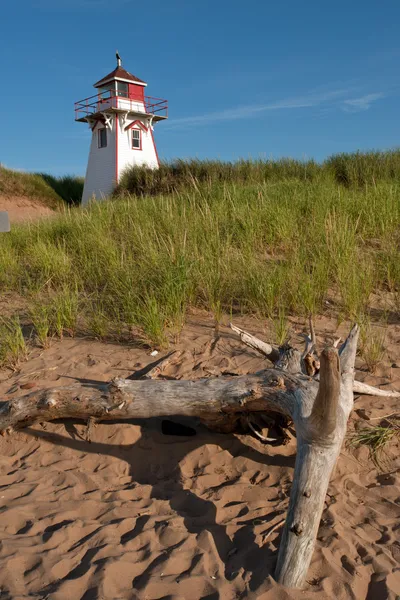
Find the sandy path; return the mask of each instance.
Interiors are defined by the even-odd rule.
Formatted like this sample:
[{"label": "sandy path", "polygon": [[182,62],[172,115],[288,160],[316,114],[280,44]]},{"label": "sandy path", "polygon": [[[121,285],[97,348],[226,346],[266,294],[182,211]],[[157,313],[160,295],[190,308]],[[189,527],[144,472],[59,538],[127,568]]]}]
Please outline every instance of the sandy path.
[{"label": "sandy path", "polygon": [[[398,447],[393,446],[389,471],[382,473],[373,465],[364,449],[355,452],[344,449],[330,485],[306,591],[285,591],[272,580],[280,532],[279,528],[263,543],[264,535],[281,519],[287,506],[295,455],[295,440],[283,447],[265,446],[250,436],[217,435],[194,423],[198,435],[191,437],[163,436],[158,419],[134,424],[100,424],[93,430],[91,443],[86,442],[86,426],[70,422],[46,424],[1,439],[0,473],[0,598],[35,598],[56,600],[125,599],[171,600],[296,599],[397,599],[400,595],[400,485]],[[143,350],[84,340],[66,339],[43,351],[35,350],[17,375],[0,371],[0,397],[14,397],[27,392],[18,386],[28,383],[41,387],[67,384],[71,379],[106,380],[113,376],[126,376],[155,360]],[[267,364],[252,351],[245,348],[224,328],[215,344],[211,322],[199,317],[187,325],[178,347],[189,350],[181,364],[171,368],[169,375],[195,378],[226,371],[240,373],[263,368]],[[357,399],[351,427],[398,409],[398,400]],[[367,381],[399,388],[400,369],[384,367],[380,377],[367,376]],[[398,353],[400,336],[397,325],[392,325],[387,348],[392,362]],[[317,323],[318,333],[334,332],[336,324],[326,321]],[[238,319],[238,324],[256,332],[261,326],[255,321]]]}]

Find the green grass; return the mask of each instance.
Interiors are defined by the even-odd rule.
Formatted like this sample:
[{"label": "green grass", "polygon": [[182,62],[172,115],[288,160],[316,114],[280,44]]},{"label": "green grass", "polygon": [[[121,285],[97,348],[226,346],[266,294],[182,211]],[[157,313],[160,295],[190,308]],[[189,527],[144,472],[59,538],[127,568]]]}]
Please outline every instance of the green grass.
[{"label": "green grass", "polygon": [[[396,180],[391,170],[383,167],[386,155],[378,157],[371,185],[359,181],[338,183],[331,160],[323,165],[293,161],[241,161],[235,164],[195,161],[164,166],[158,171],[134,169],[126,173],[119,189],[124,197],[65,213],[56,218],[27,226],[15,226],[9,234],[0,237],[0,290],[15,292],[25,297],[33,309],[38,303],[49,308],[47,322],[36,310],[37,336],[43,345],[49,336],[83,331],[100,338],[110,335],[138,335],[153,345],[163,346],[182,329],[188,308],[195,306],[212,311],[218,324],[223,313],[251,313],[273,321],[278,339],[287,337],[287,316],[317,314],[325,310],[327,299],[342,316],[356,319],[368,313],[372,290],[391,291],[394,298],[400,291],[400,270],[397,252],[400,241],[400,158]],[[387,153],[387,160],[395,165],[399,152]],[[348,164],[359,164],[359,155],[348,155]],[[364,180],[371,177],[367,167]]]},{"label": "green grass", "polygon": [[183,189],[198,191],[199,185],[204,184],[226,183],[231,184],[235,182],[241,184],[254,183],[264,183],[268,181],[281,181],[295,179],[299,181],[317,181],[326,175],[330,176],[328,170],[314,161],[299,161],[291,159],[269,160],[240,160],[234,163],[211,160],[199,160],[193,159],[188,161],[178,160],[161,164],[159,169],[153,170],[146,168],[133,168],[126,170],[115,193],[116,197],[127,193],[139,195],[152,195],[175,192]]},{"label": "green grass", "polygon": [[[365,361],[367,367],[370,372],[374,373],[379,364],[383,362],[385,354],[385,349],[386,335],[387,331],[385,322],[383,322],[384,327],[378,327],[373,324],[371,318],[367,315],[360,315],[359,319],[360,327],[360,337],[359,350],[361,358]],[[384,321],[383,317],[380,321]]]},{"label": "green grass", "polygon": [[383,152],[359,152],[348,154],[344,153],[332,156],[322,163],[311,160],[297,160],[286,158],[275,160],[240,160],[234,163],[214,160],[177,160],[162,163],[159,169],[133,168],[126,170],[115,193],[116,197],[126,194],[145,195],[166,194],[183,190],[198,190],[198,186],[202,184],[212,185],[216,183],[260,184],[295,180],[303,182],[333,181],[346,187],[358,187],[373,186],[382,181],[398,182],[400,171],[400,149]]},{"label": "green grass", "polygon": [[62,208],[65,204],[70,205],[75,205],[81,202],[84,178],[74,176],[54,177],[50,175],[42,173],[29,173],[7,169],[0,164],[0,195],[11,196],[24,196],[36,200],[48,207],[56,210]]},{"label": "green grass", "polygon": [[8,367],[14,370],[17,368],[21,360],[25,358],[27,353],[27,347],[18,315],[11,318],[0,317],[0,367]]},{"label": "green grass", "polygon": [[400,150],[395,150],[386,152],[368,152],[364,153],[360,152],[349,154],[344,153],[333,156],[326,161],[323,165],[332,171],[337,182],[348,187],[374,185],[380,181],[397,181],[399,176]]},{"label": "green grass", "polygon": [[55,177],[45,173],[40,173],[39,175],[50,188],[54,190],[58,197],[62,199],[67,205],[76,206],[81,203],[84,183],[84,178],[70,175],[59,177]]},{"label": "green grass", "polygon": [[393,440],[400,437],[400,423],[398,415],[395,415],[391,418],[383,419],[380,425],[364,427],[354,433],[349,440],[349,446],[357,448],[365,445],[368,448],[370,456],[377,466],[381,468],[384,466],[382,459],[386,449]]}]

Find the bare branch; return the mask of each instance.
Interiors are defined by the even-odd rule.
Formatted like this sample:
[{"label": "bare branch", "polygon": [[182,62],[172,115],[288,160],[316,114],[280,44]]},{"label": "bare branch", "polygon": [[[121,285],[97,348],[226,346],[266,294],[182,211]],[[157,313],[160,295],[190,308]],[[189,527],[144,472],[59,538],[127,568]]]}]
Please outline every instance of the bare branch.
[{"label": "bare branch", "polygon": [[364,395],[369,395],[379,397],[400,397],[400,392],[397,391],[381,389],[355,380],[353,386],[353,393]]},{"label": "bare branch", "polygon": [[274,364],[279,358],[279,350],[255,337],[247,332],[237,327],[230,323],[231,329],[240,336],[241,341],[245,344],[259,352],[267,358]]},{"label": "bare branch", "polygon": [[357,349],[357,345],[359,334],[359,327],[356,323],[353,327],[344,343],[339,350],[339,354],[342,374],[354,371],[354,366],[356,353]]},{"label": "bare branch", "polygon": [[[306,351],[302,355],[295,349],[288,347],[274,348],[235,326],[231,324],[232,330],[239,334],[243,342],[248,345],[266,355],[266,353],[255,345],[259,343],[276,353],[274,359],[270,358],[274,364],[276,368],[291,373],[295,373],[302,372],[312,377],[318,382],[320,378],[319,371],[320,366],[317,358],[313,356],[308,361],[307,356],[310,350],[306,345]],[[357,394],[362,394],[380,397],[400,397],[400,392],[389,390],[383,390],[375,387],[355,380],[353,384],[353,392]],[[342,374],[344,370],[343,364],[346,364],[346,356],[350,349],[349,347],[350,341],[354,351],[354,339],[358,334],[357,326],[355,326],[348,337],[339,350],[339,355],[341,359],[342,369]],[[300,334],[310,345],[312,342],[312,335],[316,339],[313,326],[310,336],[304,334]],[[340,342],[340,338],[336,338],[333,343],[333,347],[336,348]]]},{"label": "bare branch", "polygon": [[279,521],[265,534],[262,539],[262,542],[265,543],[268,538],[282,525],[285,523],[285,519],[283,519]]},{"label": "bare branch", "polygon": [[309,318],[309,322],[310,332],[308,335],[302,333],[299,335],[305,339],[305,348],[302,355],[303,360],[307,355],[311,355],[316,348],[316,337],[313,323],[312,319],[312,315],[310,313]]},{"label": "bare branch", "polygon": [[314,348],[316,348],[316,338],[315,331],[314,327],[312,314],[310,313],[309,317],[310,333],[311,342],[312,342]]},{"label": "bare branch", "polygon": [[149,371],[143,375],[142,379],[156,379],[168,365],[182,355],[182,352],[178,353],[174,351],[168,354],[163,358],[157,361],[156,365]]},{"label": "bare branch", "polygon": [[246,419],[247,424],[251,430],[261,441],[269,443],[274,442],[278,441],[277,440],[276,438],[270,438],[263,435],[259,432],[256,429],[253,425],[248,415]]},{"label": "bare branch", "polygon": [[314,345],[310,337],[306,334],[301,333],[299,334],[305,341],[305,348],[302,354],[303,359],[308,355],[312,353],[314,349]]}]

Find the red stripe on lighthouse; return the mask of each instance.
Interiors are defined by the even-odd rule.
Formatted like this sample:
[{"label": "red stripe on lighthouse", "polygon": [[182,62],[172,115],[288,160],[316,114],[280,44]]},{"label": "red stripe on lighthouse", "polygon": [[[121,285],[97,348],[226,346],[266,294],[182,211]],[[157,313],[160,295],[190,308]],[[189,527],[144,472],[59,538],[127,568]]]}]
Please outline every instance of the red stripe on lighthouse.
[{"label": "red stripe on lighthouse", "polygon": [[116,155],[116,164],[115,177],[116,185],[118,185],[118,135],[119,119],[118,114],[116,114],[115,119],[115,126],[116,128],[115,133],[116,145],[115,149]]},{"label": "red stripe on lighthouse", "polygon": [[153,143],[153,144],[155,151],[156,157],[158,165],[159,167],[160,165],[160,163],[158,154],[154,138],[152,127],[150,127],[150,131]]}]

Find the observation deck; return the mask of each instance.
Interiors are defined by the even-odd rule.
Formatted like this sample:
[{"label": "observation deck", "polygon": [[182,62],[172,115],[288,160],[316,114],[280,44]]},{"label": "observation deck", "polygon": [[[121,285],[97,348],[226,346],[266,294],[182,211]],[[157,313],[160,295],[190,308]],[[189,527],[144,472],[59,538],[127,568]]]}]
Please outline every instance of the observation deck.
[{"label": "observation deck", "polygon": [[131,113],[137,115],[144,115],[152,118],[154,122],[166,119],[168,118],[168,101],[164,99],[156,98],[144,95],[144,99],[138,99],[130,98],[120,92],[118,94],[115,90],[110,90],[96,94],[95,95],[76,102],[74,106],[75,114],[75,121],[83,122],[87,122],[88,118],[95,118],[105,112],[110,113]]}]

